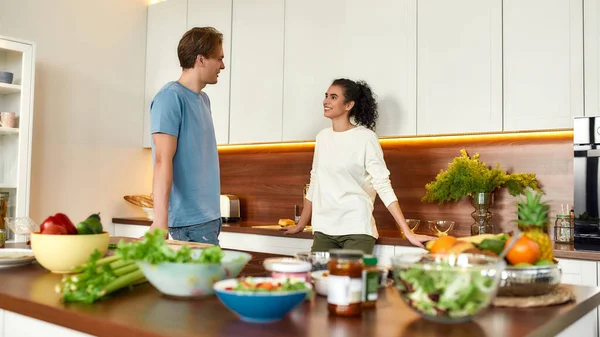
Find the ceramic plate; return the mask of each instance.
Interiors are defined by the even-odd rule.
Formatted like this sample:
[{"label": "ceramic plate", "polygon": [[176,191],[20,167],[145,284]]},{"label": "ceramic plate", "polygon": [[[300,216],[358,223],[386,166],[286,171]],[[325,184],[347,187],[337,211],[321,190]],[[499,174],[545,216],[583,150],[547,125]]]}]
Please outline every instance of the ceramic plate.
[{"label": "ceramic plate", "polygon": [[35,260],[32,250],[28,249],[17,249],[3,248],[5,249],[0,248],[0,267],[22,265],[30,263]]}]

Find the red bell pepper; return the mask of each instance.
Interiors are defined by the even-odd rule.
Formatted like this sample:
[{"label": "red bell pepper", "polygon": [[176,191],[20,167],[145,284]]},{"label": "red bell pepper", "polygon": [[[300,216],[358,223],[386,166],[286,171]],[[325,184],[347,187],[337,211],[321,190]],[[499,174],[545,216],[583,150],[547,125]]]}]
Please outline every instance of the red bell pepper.
[{"label": "red bell pepper", "polygon": [[52,227],[57,226],[64,228],[66,233],[63,234],[77,234],[77,230],[71,221],[65,214],[61,213],[57,213],[53,216],[50,216],[41,224],[40,228],[40,232],[43,234],[57,234],[61,234],[62,231],[56,229],[52,229]]}]

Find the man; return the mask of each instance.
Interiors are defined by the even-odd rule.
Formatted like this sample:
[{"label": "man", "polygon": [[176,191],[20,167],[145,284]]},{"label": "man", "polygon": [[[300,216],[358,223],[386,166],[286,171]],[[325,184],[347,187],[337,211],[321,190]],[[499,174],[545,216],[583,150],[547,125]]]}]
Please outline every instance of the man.
[{"label": "man", "polygon": [[221,227],[220,204],[220,185],[218,152],[208,96],[202,91],[207,84],[217,84],[219,71],[225,68],[223,61],[222,34],[212,27],[196,27],[185,33],[179,43],[177,50],[182,73],[178,81],[167,83],[156,95],[151,105],[151,129],[154,170],[153,181],[153,194],[155,218],[150,230],[157,228],[168,229],[172,237],[177,240],[208,243],[217,245]]}]

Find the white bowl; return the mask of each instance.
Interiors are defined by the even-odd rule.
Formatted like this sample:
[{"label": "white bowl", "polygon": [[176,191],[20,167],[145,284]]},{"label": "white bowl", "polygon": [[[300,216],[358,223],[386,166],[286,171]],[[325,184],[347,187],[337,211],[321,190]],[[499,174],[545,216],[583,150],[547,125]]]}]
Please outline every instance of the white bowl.
[{"label": "white bowl", "polygon": [[142,211],[143,210],[145,214],[147,219],[150,220],[154,220],[154,212],[153,208],[148,208],[142,207]]},{"label": "white bowl", "polygon": [[316,293],[322,296],[327,296],[328,294],[328,279],[329,271],[327,270],[318,270],[320,271],[315,271],[311,273],[311,277],[313,281]]}]

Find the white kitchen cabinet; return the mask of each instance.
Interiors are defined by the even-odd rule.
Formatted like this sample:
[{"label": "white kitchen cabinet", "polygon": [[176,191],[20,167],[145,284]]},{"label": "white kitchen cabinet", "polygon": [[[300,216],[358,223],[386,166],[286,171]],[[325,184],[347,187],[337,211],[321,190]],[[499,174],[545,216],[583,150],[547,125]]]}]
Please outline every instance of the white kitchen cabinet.
[{"label": "white kitchen cabinet", "polygon": [[395,255],[395,247],[390,245],[375,245],[373,249],[372,255],[376,256],[378,259],[378,265],[387,266],[391,266],[391,257]]},{"label": "white kitchen cabinet", "polygon": [[394,255],[408,254],[421,253],[427,253],[428,251],[422,248],[411,246],[395,246]]},{"label": "white kitchen cabinet", "polygon": [[229,143],[274,142],[280,142],[282,138],[283,79],[284,21],[284,0],[243,0],[234,2],[232,25],[231,90],[229,138]]},{"label": "white kitchen cabinet", "polygon": [[[119,236],[124,237],[139,238],[145,235],[149,231],[149,226],[141,225],[119,224],[114,224],[114,234],[111,236]],[[172,236],[169,234],[169,239],[172,240]]]},{"label": "white kitchen cabinet", "polygon": [[[560,267],[562,271],[562,278],[561,283],[589,286],[596,287],[598,283],[597,266],[597,262],[593,261],[578,260],[572,259],[558,259]],[[598,336],[598,313],[596,308],[594,310],[563,331],[557,336],[562,337],[569,337],[573,336],[582,337],[594,337]]]},{"label": "white kitchen cabinet", "polygon": [[294,237],[287,238],[274,236],[226,232],[222,231],[219,236],[220,246],[225,249],[232,249],[277,254],[293,256],[295,253],[310,251],[312,244],[312,240],[310,239],[292,238]]},{"label": "white kitchen cabinet", "polygon": [[564,259],[557,259],[562,272],[562,283],[582,285],[593,286],[597,286],[597,262],[592,261],[569,259]]},{"label": "white kitchen cabinet", "polygon": [[504,0],[503,16],[504,41],[503,46],[504,70],[504,131],[555,128],[573,128],[573,117],[583,115],[583,9],[581,0]]},{"label": "white kitchen cabinet", "polygon": [[416,67],[416,0],[380,0],[376,5],[360,0],[291,0],[285,2],[285,31],[283,91],[283,140],[312,140],[320,130],[331,125],[331,121],[324,117],[322,102],[326,91],[333,80],[342,77],[366,81],[377,96],[380,109],[380,117],[377,129],[378,135],[411,135],[416,133],[415,97],[416,83],[415,71]]},{"label": "white kitchen cabinet", "polygon": [[[0,70],[14,73],[12,84],[0,83],[0,112],[13,112],[16,116],[16,124],[14,128],[6,127],[0,127],[0,194],[8,193],[8,217],[20,216],[18,217],[29,216],[30,182],[33,124],[33,108],[35,65],[35,43],[12,38],[0,36]],[[14,239],[12,233],[9,233],[9,239]]]},{"label": "white kitchen cabinet", "polygon": [[[36,337],[40,336],[49,337],[80,337],[93,336],[88,334],[87,334],[43,321],[8,311],[4,311],[4,333],[3,337]],[[0,330],[0,337],[2,336]]]},{"label": "white kitchen cabinet", "polygon": [[502,0],[456,0],[452,1],[418,0],[418,12],[417,109],[417,134],[427,134],[477,132],[502,131]]},{"label": "white kitchen cabinet", "polygon": [[187,0],[170,0],[153,4],[148,6],[147,25],[146,66],[145,93],[144,118],[143,139],[143,146],[147,148],[151,146],[150,121],[150,107],[153,99],[160,89],[168,82],[178,80],[181,74],[181,69],[178,58],[177,51],[178,44],[186,29]]},{"label": "white kitchen cabinet", "polygon": [[[229,140],[230,104],[230,82],[231,72],[230,68],[231,60],[231,50],[232,36],[231,32],[232,18],[232,0],[188,0],[187,11],[187,28],[211,26],[215,28],[223,34],[223,48],[225,69],[221,70],[219,75],[217,84],[207,85],[203,90],[210,98],[212,117],[213,119],[217,144],[227,144]],[[260,50],[259,53],[254,57],[260,57]]]},{"label": "white kitchen cabinet", "polygon": [[600,115],[600,0],[583,0],[584,12],[584,61],[585,103],[585,116],[596,116]]}]

